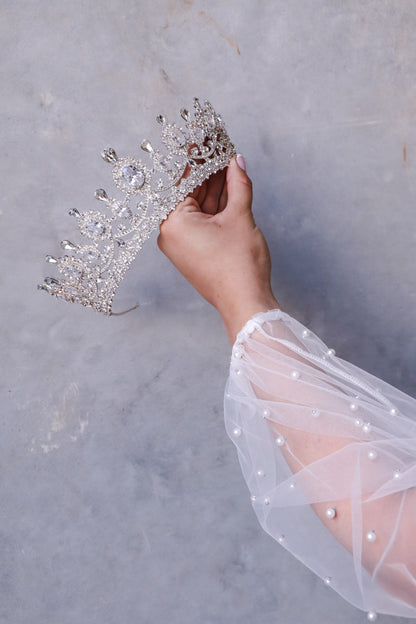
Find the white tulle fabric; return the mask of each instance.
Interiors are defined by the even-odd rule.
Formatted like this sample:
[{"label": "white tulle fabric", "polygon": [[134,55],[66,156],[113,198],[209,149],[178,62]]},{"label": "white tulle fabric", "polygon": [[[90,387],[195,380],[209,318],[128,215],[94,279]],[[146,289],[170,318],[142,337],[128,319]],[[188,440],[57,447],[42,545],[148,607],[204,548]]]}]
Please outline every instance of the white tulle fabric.
[{"label": "white tulle fabric", "polygon": [[254,316],[240,332],[234,345],[225,398],[225,419],[227,432],[237,447],[241,467],[250,492],[255,512],[262,527],[282,545],[353,605],[368,612],[370,620],[375,619],[377,612],[415,618],[416,614],[416,400],[372,375],[341,359],[307,328],[286,313],[278,309]]}]

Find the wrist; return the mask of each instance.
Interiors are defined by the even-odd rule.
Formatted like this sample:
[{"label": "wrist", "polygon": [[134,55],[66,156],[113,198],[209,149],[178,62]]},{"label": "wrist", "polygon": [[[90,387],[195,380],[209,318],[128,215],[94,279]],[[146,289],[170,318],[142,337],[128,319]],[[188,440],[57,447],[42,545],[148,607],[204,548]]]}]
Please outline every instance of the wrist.
[{"label": "wrist", "polygon": [[272,292],[270,292],[236,301],[231,303],[219,302],[216,307],[221,316],[227,336],[231,345],[233,345],[237,335],[247,322],[256,314],[275,309],[280,307]]}]

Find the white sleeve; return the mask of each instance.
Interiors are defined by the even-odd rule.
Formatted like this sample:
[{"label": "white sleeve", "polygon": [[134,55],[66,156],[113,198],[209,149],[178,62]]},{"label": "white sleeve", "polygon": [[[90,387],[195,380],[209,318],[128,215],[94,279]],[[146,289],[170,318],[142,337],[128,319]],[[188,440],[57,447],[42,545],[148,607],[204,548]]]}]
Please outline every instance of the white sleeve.
[{"label": "white sleeve", "polygon": [[336,356],[317,336],[289,315],[277,309],[257,315],[247,323],[238,336],[234,345],[225,396],[225,420],[227,433],[236,445],[243,474],[249,489],[254,510],[263,529],[353,605],[368,612],[368,620],[374,621],[377,613],[416,618],[416,400],[381,380]]}]

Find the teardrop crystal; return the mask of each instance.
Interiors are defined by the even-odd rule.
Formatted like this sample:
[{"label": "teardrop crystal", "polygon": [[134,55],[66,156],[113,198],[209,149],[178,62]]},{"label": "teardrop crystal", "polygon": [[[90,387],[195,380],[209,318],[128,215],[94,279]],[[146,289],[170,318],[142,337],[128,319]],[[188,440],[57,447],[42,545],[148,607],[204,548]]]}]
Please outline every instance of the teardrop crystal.
[{"label": "teardrop crystal", "polygon": [[164,116],[160,114],[156,117],[156,120],[159,124],[164,125],[166,122],[166,120]]},{"label": "teardrop crystal", "polygon": [[189,121],[190,117],[188,109],[182,108],[180,112],[181,116],[185,121]]},{"label": "teardrop crystal", "polygon": [[141,149],[146,152],[151,153],[154,151],[152,146],[149,140],[144,140],[141,145]]},{"label": "teardrop crystal", "polygon": [[57,259],[54,256],[50,255],[46,255],[46,262],[50,263],[55,264],[57,263]]},{"label": "teardrop crystal", "polygon": [[79,211],[75,208],[73,208],[69,210],[69,215],[72,216],[79,217],[80,215]]},{"label": "teardrop crystal", "polygon": [[66,250],[70,250],[73,251],[77,249],[77,246],[68,240],[62,240],[60,244],[62,249]]},{"label": "teardrop crystal", "polygon": [[47,277],[44,279],[44,283],[48,285],[58,285],[61,283],[55,278],[51,277]]},{"label": "teardrop crystal", "polygon": [[101,155],[103,159],[107,162],[111,164],[115,164],[118,160],[118,157],[114,149],[110,147],[102,151]]},{"label": "teardrop crystal", "polygon": [[95,191],[94,195],[96,199],[102,201],[106,201],[108,200],[108,196],[105,190],[101,188]]}]

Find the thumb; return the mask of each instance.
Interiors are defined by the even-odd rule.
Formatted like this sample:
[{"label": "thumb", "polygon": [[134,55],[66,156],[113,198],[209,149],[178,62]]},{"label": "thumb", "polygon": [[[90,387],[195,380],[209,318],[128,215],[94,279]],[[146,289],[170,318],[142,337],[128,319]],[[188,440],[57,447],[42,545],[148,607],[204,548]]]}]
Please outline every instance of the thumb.
[{"label": "thumb", "polygon": [[232,210],[247,211],[251,211],[252,197],[252,183],[245,170],[245,165],[244,158],[239,154],[231,159],[227,172],[226,180],[228,201],[227,204]]}]

